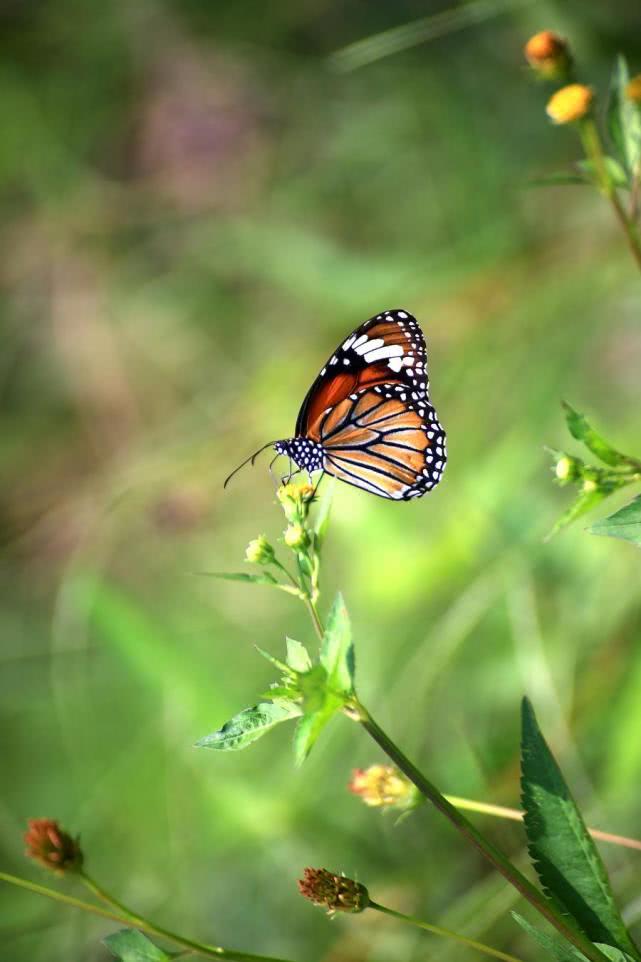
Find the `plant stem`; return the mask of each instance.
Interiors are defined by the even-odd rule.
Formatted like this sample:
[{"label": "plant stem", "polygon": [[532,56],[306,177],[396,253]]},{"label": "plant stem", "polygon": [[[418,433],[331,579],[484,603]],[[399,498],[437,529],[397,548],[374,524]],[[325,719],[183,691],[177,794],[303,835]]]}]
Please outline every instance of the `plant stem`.
[{"label": "plant stem", "polygon": [[188,950],[205,956],[230,960],[230,962],[288,962],[288,960],[242,952],[201,943],[176,934],[132,913],[109,895],[83,873],[83,880],[101,898],[119,909],[122,915],[30,881],[4,872],[0,872],[0,880],[86,912],[129,926],[133,923],[138,929],[164,938]]},{"label": "plant stem", "polygon": [[368,907],[397,919],[416,926],[436,935],[452,939],[468,947],[473,948],[484,954],[509,962],[523,962],[516,957],[493,948],[483,943],[470,939],[450,930],[425,922],[415,917],[404,914],[374,902],[370,901]]},{"label": "plant stem", "polygon": [[592,161],[597,176],[599,189],[610,202],[617,218],[625,234],[631,252],[639,268],[641,269],[641,241],[635,223],[626,213],[622,205],[607,167],[602,143],[596,123],[592,117],[588,117],[579,122],[579,131],[587,158]]},{"label": "plant stem", "polygon": [[[459,809],[477,812],[481,814],[518,821],[523,821],[523,812],[513,808],[471,800],[446,794],[445,798],[453,805]],[[641,840],[610,833],[596,829],[587,828],[593,838],[606,842],[635,850],[641,851]]]},{"label": "plant stem", "polygon": [[320,640],[322,640],[324,635],[324,630],[317,608],[316,603],[307,595],[305,598],[305,602],[309,612],[317,634]]},{"label": "plant stem", "polygon": [[568,941],[579,949],[591,962],[605,962],[604,954],[568,920],[560,916],[549,900],[509,861],[505,855],[482,835],[440,792],[412,763],[374,720],[367,710],[354,695],[347,709],[348,716],[359,722],[372,738],[427,799],[443,814],[464,838],[475,847],[538,912]]}]

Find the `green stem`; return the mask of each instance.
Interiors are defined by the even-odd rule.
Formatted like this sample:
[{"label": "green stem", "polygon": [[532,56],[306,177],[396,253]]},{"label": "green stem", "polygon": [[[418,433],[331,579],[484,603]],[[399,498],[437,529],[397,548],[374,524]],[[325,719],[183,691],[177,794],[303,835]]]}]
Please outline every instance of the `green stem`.
[{"label": "green stem", "polygon": [[487,955],[509,962],[523,962],[519,958],[491,947],[483,943],[470,939],[450,930],[425,922],[415,917],[404,914],[374,902],[370,901],[368,907],[397,919],[416,926],[433,934],[455,940],[464,945]]},{"label": "green stem", "polygon": [[305,602],[309,612],[317,634],[320,640],[322,640],[324,636],[324,630],[316,604],[311,597],[307,596],[305,598]]},{"label": "green stem", "polygon": [[127,926],[134,924],[138,929],[164,938],[188,950],[205,956],[230,960],[230,962],[288,962],[288,960],[242,952],[210,945],[186,938],[163,928],[131,912],[109,895],[83,873],[83,881],[101,898],[117,908],[122,915],[30,881],[4,872],[0,872],[0,880],[10,884],[78,909]]},{"label": "green stem", "polygon": [[563,919],[539,890],[509,861],[505,855],[482,835],[440,792],[412,763],[374,720],[367,710],[354,694],[346,713],[354,720],[358,721],[373,739],[425,797],[443,814],[464,838],[478,850],[490,863],[564,938],[579,949],[591,962],[605,962],[605,955],[568,920]]},{"label": "green stem", "polygon": [[626,213],[621,203],[614,184],[607,168],[603,147],[597,126],[592,116],[579,121],[579,131],[587,158],[592,161],[597,176],[599,189],[609,201],[624,232],[631,252],[639,268],[641,269],[641,241],[634,222]]}]

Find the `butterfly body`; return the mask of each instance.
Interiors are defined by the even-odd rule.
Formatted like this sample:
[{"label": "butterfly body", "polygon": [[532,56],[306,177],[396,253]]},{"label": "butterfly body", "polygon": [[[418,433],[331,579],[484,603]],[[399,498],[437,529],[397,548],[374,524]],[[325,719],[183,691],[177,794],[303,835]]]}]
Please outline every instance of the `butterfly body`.
[{"label": "butterfly body", "polygon": [[376,495],[396,500],[409,500],[429,492],[441,479],[447,457],[445,433],[429,400],[425,338],[416,319],[405,310],[396,309],[383,312],[371,318],[349,335],[328,360],[305,397],[298,416],[294,437],[274,442],[275,452],[289,456],[299,469],[311,473],[320,470]]}]

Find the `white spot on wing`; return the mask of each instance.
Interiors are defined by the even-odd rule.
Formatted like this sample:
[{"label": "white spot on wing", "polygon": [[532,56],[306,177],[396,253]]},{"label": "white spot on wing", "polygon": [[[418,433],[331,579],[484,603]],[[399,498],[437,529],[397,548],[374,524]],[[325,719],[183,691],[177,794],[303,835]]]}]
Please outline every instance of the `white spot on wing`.
[{"label": "white spot on wing", "polygon": [[371,341],[364,356],[365,361],[369,363],[388,358],[398,357],[400,366],[400,359],[404,352],[402,346],[394,344],[385,346],[383,339],[376,339]]}]

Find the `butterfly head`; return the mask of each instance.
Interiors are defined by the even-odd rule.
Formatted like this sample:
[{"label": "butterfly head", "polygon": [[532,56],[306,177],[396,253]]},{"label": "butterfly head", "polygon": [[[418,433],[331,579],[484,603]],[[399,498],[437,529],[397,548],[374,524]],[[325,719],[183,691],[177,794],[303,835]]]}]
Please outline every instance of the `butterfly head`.
[{"label": "butterfly head", "polygon": [[321,445],[305,437],[299,436],[294,438],[277,441],[273,446],[277,454],[289,457],[296,465],[300,469],[311,473],[324,468],[324,453]]}]

